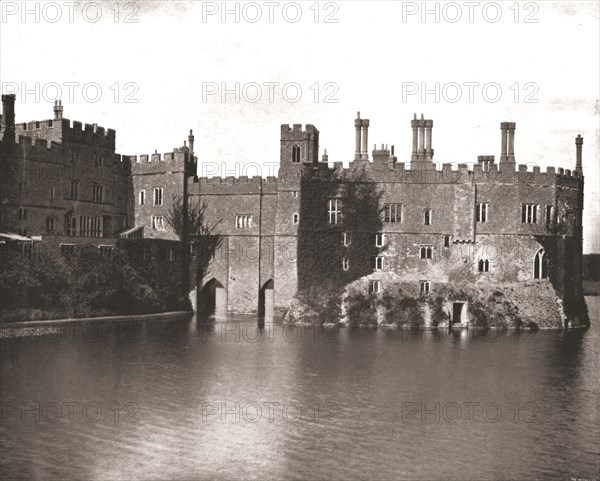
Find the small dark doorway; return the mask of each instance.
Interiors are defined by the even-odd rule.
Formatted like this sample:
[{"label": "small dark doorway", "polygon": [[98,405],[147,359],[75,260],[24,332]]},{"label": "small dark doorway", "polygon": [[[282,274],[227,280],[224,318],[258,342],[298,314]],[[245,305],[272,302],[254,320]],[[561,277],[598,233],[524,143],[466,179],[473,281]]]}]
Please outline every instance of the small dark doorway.
[{"label": "small dark doorway", "polygon": [[453,309],[452,322],[453,324],[457,323],[461,323],[461,318],[464,305],[464,303],[460,302],[454,302],[453,305]]},{"label": "small dark doorway", "polygon": [[199,318],[207,318],[215,315],[217,300],[217,289],[224,289],[221,283],[215,279],[212,279],[202,288],[198,296],[197,310]]},{"label": "small dark doorway", "polygon": [[273,280],[268,280],[263,286],[260,290],[259,293],[258,314],[259,318],[263,318],[267,317],[272,316],[273,300],[273,292],[274,284]]}]

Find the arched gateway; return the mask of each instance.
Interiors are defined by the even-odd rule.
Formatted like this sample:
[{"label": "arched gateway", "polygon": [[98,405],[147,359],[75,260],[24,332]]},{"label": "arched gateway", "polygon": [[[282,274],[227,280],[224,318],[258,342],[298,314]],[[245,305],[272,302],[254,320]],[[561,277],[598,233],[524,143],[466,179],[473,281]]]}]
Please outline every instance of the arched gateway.
[{"label": "arched gateway", "polygon": [[226,290],[222,284],[217,279],[213,278],[205,284],[199,292],[197,305],[198,315],[205,318],[210,317],[221,318],[226,316],[227,310],[227,301]]}]

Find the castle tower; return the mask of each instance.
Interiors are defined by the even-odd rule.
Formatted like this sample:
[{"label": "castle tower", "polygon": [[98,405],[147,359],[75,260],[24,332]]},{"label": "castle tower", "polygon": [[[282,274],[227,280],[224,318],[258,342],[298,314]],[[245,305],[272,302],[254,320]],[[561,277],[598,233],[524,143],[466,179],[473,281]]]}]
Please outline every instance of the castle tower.
[{"label": "castle tower", "polygon": [[315,164],[319,163],[319,131],[312,125],[307,125],[303,131],[301,124],[294,124],[292,128],[287,124],[281,125],[280,150],[280,156],[279,177],[285,182],[298,183],[304,164]]}]

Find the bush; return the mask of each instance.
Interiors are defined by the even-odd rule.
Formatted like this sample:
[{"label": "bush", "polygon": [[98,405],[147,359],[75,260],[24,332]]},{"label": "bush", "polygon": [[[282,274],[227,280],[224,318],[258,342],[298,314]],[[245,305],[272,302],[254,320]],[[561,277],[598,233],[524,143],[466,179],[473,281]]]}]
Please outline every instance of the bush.
[{"label": "bush", "polygon": [[181,297],[181,278],[179,264],[174,262],[161,262],[158,258],[155,262],[139,261],[125,249],[116,249],[114,257],[101,257],[96,250],[80,249],[73,256],[56,258],[52,256],[38,255],[30,259],[19,255],[9,256],[3,264],[0,273],[0,305],[3,320],[14,319],[15,312],[39,310],[53,313],[51,317],[93,317],[109,315],[122,315],[145,314],[175,310],[191,310],[189,300]]},{"label": "bush", "polygon": [[389,290],[384,291],[383,295],[379,300],[379,304],[384,310],[384,319],[386,323],[401,326],[407,325],[412,326],[416,325],[423,326],[425,322],[421,309],[421,305],[418,299],[414,297],[405,295],[402,289],[397,289],[397,291]]},{"label": "bush", "polygon": [[346,316],[350,325],[353,326],[357,326],[362,323],[365,324],[377,324],[377,296],[357,290],[347,293],[345,300],[346,312]]}]

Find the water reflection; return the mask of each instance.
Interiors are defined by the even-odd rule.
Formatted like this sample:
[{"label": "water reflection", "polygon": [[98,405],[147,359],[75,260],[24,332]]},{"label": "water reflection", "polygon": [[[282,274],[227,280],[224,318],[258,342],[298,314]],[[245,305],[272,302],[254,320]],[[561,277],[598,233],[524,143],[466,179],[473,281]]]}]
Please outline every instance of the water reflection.
[{"label": "water reflection", "polygon": [[[588,330],[521,332],[454,329],[438,331],[298,328],[266,324],[257,327],[256,319],[240,316],[226,323],[177,320],[104,325],[96,335],[80,326],[66,336],[1,340],[0,396],[2,403],[0,478],[5,479],[342,479],[508,479],[593,478],[597,472],[598,447],[597,374],[600,339],[597,325]],[[50,421],[53,403],[62,407],[62,417],[56,422]],[[93,422],[97,407],[102,410],[102,418]],[[72,403],[73,421],[64,403]]]}]

